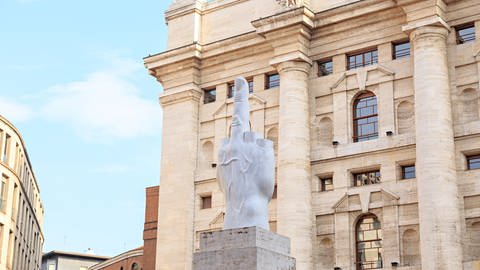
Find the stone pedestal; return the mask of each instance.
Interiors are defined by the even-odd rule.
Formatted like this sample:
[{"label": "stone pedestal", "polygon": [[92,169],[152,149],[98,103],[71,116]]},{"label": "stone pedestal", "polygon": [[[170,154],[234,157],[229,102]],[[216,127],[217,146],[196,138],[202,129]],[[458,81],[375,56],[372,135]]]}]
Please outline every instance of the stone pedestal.
[{"label": "stone pedestal", "polygon": [[202,233],[200,239],[200,251],[194,254],[193,265],[193,270],[291,270],[295,270],[295,259],[289,256],[290,252],[290,240],[286,237],[271,232],[258,227],[247,227],[249,228],[232,229],[215,232]]}]

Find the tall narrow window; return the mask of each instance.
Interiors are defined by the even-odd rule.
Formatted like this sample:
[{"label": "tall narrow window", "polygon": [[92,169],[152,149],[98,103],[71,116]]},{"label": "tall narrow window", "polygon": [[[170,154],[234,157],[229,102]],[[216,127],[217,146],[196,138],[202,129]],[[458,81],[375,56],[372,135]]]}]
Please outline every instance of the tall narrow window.
[{"label": "tall narrow window", "polygon": [[326,76],[333,73],[333,64],[332,59],[330,59],[326,60],[318,61],[318,75],[319,77]]},{"label": "tall narrow window", "polygon": [[211,102],[215,102],[216,98],[216,89],[214,88],[210,89],[208,89],[204,90],[204,104],[211,103]]},{"label": "tall narrow window", "polygon": [[457,44],[462,44],[474,41],[476,37],[475,36],[475,28],[474,23],[470,23],[468,24],[467,24],[455,27],[457,39]]},{"label": "tall narrow window", "polygon": [[132,270],[139,270],[139,267],[137,263],[133,263],[131,269]]},{"label": "tall narrow window", "polygon": [[378,121],[377,100],[376,96],[372,92],[368,92],[358,96],[354,103],[353,111],[353,116],[354,134],[353,138],[354,142],[358,142],[365,141],[378,138]]},{"label": "tall narrow window", "polygon": [[396,59],[406,57],[410,55],[410,43],[409,41],[405,41],[403,42],[398,42],[393,44],[393,59]]},{"label": "tall narrow window", "polygon": [[2,176],[2,179],[0,185],[0,211],[5,213],[6,209],[7,201],[7,183],[8,179],[4,176]]},{"label": "tall narrow window", "polygon": [[381,269],[383,266],[382,256],[383,252],[382,243],[382,236],[381,223],[375,215],[366,215],[359,220],[356,226],[356,260],[357,270],[370,269]]},{"label": "tall narrow window", "polygon": [[6,134],[5,142],[4,147],[3,158],[3,162],[7,163],[9,160],[10,145],[11,137],[9,134]]},{"label": "tall narrow window", "polygon": [[378,62],[378,52],[376,48],[375,49],[355,54],[347,55],[347,58],[348,62],[347,66],[348,70],[367,66],[374,64]]},{"label": "tall narrow window", "polygon": [[276,74],[270,74],[266,76],[266,82],[265,89],[269,89],[277,87],[279,87],[280,83],[280,78],[278,73],[274,73]]}]

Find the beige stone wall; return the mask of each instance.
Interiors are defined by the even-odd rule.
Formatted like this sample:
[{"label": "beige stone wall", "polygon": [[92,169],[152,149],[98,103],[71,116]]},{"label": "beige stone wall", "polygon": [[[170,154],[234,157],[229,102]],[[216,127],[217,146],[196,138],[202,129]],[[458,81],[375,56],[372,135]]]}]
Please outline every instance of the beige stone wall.
[{"label": "beige stone wall", "polygon": [[19,132],[8,120],[0,116],[0,175],[1,183],[4,189],[1,193],[0,204],[0,269],[26,269],[39,270],[41,262],[42,248],[44,240],[42,229],[44,212],[43,205],[41,201],[39,188],[23,141]]},{"label": "beige stone wall", "polygon": [[[199,232],[217,230],[222,226],[224,201],[215,178],[216,153],[222,139],[228,136],[233,107],[232,100],[227,98],[227,86],[238,75],[254,80],[254,91],[250,96],[252,129],[276,141],[278,199],[273,200],[270,206],[270,221],[276,230],[292,239],[292,251],[298,262],[298,269],[355,269],[355,223],[365,212],[377,215],[382,224],[384,269],[390,269],[391,262],[399,262],[397,269],[460,269],[474,269],[480,260],[477,241],[480,221],[480,171],[466,169],[466,156],[480,153],[480,55],[480,41],[458,45],[453,27],[474,21],[480,38],[480,4],[475,0],[435,1],[310,1],[308,9],[285,9],[273,1],[231,0],[196,4],[197,10],[192,13],[187,5],[167,11],[167,17],[172,33],[184,27],[187,31],[180,35],[169,34],[170,51],[144,59],[146,67],[165,87],[164,96],[171,96],[177,107],[165,106],[164,132],[172,137],[164,137],[163,158],[168,160],[162,166],[162,190],[160,196],[159,228],[168,228],[168,234],[182,237],[167,247],[158,246],[157,257],[172,256],[190,259],[184,251],[190,244],[196,251]],[[356,96],[367,91],[377,96],[379,120],[379,139],[353,143],[353,104]],[[379,62],[368,67],[346,70],[347,54],[377,47]],[[353,173],[381,170],[381,184],[353,187]],[[203,105],[203,96],[193,105],[184,96],[191,89],[198,90],[216,87],[216,101]],[[410,40],[412,49],[409,57],[392,59],[392,42]],[[319,77],[317,60],[333,59],[333,74]],[[417,179],[401,180],[401,166],[417,165]],[[280,72],[280,87],[265,89],[266,74]],[[334,191],[320,192],[320,178],[333,177]],[[188,262],[181,266],[159,262],[156,269],[189,269]],[[193,13],[201,17],[196,33],[183,23],[194,20]],[[172,221],[167,211],[183,211],[189,218]],[[212,196],[212,209],[200,209],[203,196]],[[182,134],[192,147],[178,149],[178,134]],[[171,171],[171,164],[184,163],[187,156],[188,166]],[[188,126],[180,119],[190,112]],[[159,229],[159,239],[165,237]],[[198,114],[192,109],[198,105]]]}]

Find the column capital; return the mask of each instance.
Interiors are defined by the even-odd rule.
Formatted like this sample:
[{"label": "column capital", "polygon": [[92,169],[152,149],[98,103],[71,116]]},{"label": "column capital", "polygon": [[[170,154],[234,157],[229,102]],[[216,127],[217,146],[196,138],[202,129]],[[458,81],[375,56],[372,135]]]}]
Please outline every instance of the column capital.
[{"label": "column capital", "polygon": [[449,29],[448,29],[444,27],[433,25],[429,25],[427,26],[422,26],[413,30],[410,34],[410,40],[414,42],[419,39],[421,38],[432,37],[438,37],[444,39],[446,39],[449,33]]},{"label": "column capital", "polygon": [[411,22],[403,26],[402,30],[410,35],[410,40],[414,41],[416,39],[421,36],[427,35],[431,36],[432,35],[441,35],[446,38],[450,31],[450,27],[441,17],[437,16],[434,16],[412,22]]}]

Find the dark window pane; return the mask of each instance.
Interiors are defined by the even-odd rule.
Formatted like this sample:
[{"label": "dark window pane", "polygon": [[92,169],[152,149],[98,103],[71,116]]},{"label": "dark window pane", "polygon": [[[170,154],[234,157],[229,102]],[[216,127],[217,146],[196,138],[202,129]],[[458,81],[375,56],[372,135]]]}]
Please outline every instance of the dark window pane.
[{"label": "dark window pane", "polygon": [[327,60],[325,61],[319,61],[318,64],[318,75],[319,77],[328,75],[333,73],[333,64],[332,60]]},{"label": "dark window pane", "polygon": [[476,39],[475,34],[475,28],[474,24],[470,24],[462,26],[456,28],[457,42],[457,44],[463,44],[465,43],[474,41]]},{"label": "dark window pane", "polygon": [[212,197],[210,196],[204,196],[206,197],[201,197],[202,203],[202,209],[207,209],[212,207]]},{"label": "dark window pane", "polygon": [[370,140],[378,137],[378,128],[377,105],[377,100],[375,95],[369,93],[362,95],[355,101],[354,110],[354,141],[356,142]]},{"label": "dark window pane", "polygon": [[272,75],[267,75],[266,80],[266,89],[275,88],[275,87],[279,87],[280,81],[280,79],[279,74],[270,74]]},{"label": "dark window pane", "polygon": [[407,40],[407,42],[393,44],[393,59],[396,59],[409,56],[410,54],[410,44]]},{"label": "dark window pane", "polygon": [[476,169],[480,169],[480,154],[479,156],[475,156],[467,157],[468,169],[471,170]]},{"label": "dark window pane", "polygon": [[416,177],[415,170],[415,165],[410,165],[412,166],[402,166],[402,178],[405,179],[411,179]]},{"label": "dark window pane", "polygon": [[204,104],[211,103],[211,102],[215,102],[216,98],[216,89],[211,89],[207,90],[204,90]]},{"label": "dark window pane", "polygon": [[234,95],[234,83],[229,83],[228,86],[227,92],[227,96],[228,98],[232,98]]},{"label": "dark window pane", "polygon": [[253,79],[247,80],[248,82],[249,89],[249,93],[253,93],[253,88],[254,82],[253,84]]}]

